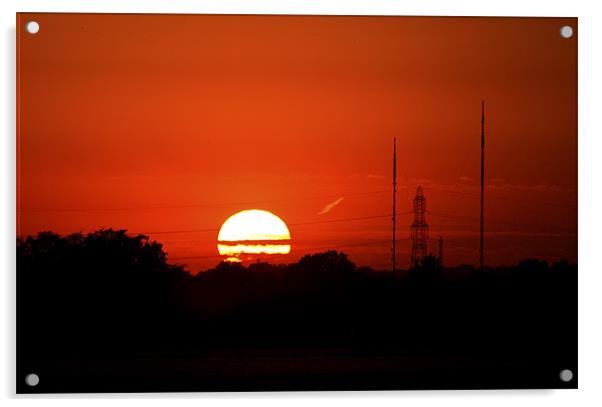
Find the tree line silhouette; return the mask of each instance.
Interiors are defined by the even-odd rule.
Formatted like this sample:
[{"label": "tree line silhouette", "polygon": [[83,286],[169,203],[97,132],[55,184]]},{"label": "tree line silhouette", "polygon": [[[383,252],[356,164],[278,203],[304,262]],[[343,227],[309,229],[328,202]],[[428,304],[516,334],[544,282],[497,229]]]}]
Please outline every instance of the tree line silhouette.
[{"label": "tree line silhouette", "polygon": [[[338,389],[354,383],[374,383],[372,388],[388,388],[398,381],[402,363],[407,368],[409,355],[422,355],[417,370],[438,374],[439,386],[457,386],[462,377],[447,372],[484,358],[499,369],[495,372],[466,375],[482,387],[500,379],[500,366],[521,370],[527,380],[534,370],[555,371],[576,365],[577,297],[577,265],[562,260],[552,264],[535,259],[524,259],[516,265],[476,270],[470,265],[442,268],[436,257],[428,256],[412,270],[391,272],[356,266],[343,252],[329,251],[303,256],[298,262],[286,265],[221,263],[210,269],[192,276],[183,265],[170,264],[161,244],[141,235],[130,235],[124,230],[105,229],[86,234],[79,233],[63,236],[50,232],[17,239],[17,354],[19,371],[62,369],[60,360],[131,360],[151,354],[164,356],[171,369],[174,358],[206,360],[216,355],[265,354],[333,354],[402,360],[397,367],[393,362],[369,377],[357,372],[350,380],[345,373],[321,379]],[[296,388],[294,383],[313,383],[302,368],[293,368],[269,380],[286,380],[280,388]],[[223,389],[217,380],[232,377],[205,373],[199,375],[210,389]],[[405,375],[405,385],[418,387],[420,375]],[[89,385],[76,380],[83,372],[70,367],[69,376],[87,390]],[[341,361],[334,358],[320,366],[324,371],[337,368]],[[137,382],[139,390],[152,383],[159,388],[170,380],[156,381]],[[234,382],[242,389],[246,383],[262,384],[248,378]]]}]

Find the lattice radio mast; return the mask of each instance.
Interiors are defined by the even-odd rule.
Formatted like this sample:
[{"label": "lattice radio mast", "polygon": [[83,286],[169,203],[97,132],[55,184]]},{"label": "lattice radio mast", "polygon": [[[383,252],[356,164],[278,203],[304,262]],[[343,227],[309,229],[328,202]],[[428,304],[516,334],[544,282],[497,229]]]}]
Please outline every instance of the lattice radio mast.
[{"label": "lattice radio mast", "polygon": [[427,252],[428,226],[425,216],[426,210],[426,200],[424,196],[422,187],[419,186],[415,197],[413,203],[414,220],[411,226],[411,236],[412,242],[411,259],[411,263],[410,267],[415,267],[426,256]]}]

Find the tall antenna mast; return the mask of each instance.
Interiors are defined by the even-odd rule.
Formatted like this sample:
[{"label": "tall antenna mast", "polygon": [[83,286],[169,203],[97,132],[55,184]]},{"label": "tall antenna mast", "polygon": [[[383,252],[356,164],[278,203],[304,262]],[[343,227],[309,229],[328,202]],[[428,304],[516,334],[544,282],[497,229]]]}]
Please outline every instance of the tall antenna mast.
[{"label": "tall antenna mast", "polygon": [[480,244],[479,253],[480,257],[479,261],[481,270],[484,266],[484,173],[485,169],[484,164],[484,155],[485,143],[484,124],[485,120],[484,109],[484,99],[482,102],[481,135],[481,157],[480,180]]},{"label": "tall antenna mast", "polygon": [[439,238],[439,248],[438,246],[439,252],[439,266],[442,267],[443,265],[443,238],[441,235]]},{"label": "tall antenna mast", "polygon": [[396,138],[394,137],[393,162],[393,184],[392,211],[392,271],[395,272],[396,270],[396,185],[397,187],[396,178]]}]

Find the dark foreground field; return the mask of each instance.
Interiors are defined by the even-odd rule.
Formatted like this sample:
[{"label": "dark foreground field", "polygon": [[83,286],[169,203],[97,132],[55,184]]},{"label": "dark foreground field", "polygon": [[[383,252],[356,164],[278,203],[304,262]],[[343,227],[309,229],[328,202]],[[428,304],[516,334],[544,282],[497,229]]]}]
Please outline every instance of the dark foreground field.
[{"label": "dark foreground field", "polygon": [[[475,270],[470,267],[442,268],[430,257],[414,270],[392,273],[356,267],[344,254],[331,251],[304,257],[297,263],[280,267],[262,263],[245,267],[223,264],[193,277],[177,265],[168,265],[160,244],[120,231],[105,230],[86,235],[62,237],[49,233],[18,240],[17,389],[18,393],[260,390],[450,389],[499,388],[576,388],[577,382],[577,267],[563,261],[553,264],[527,259],[514,266]],[[27,387],[23,379],[29,372],[41,376],[37,387]],[[559,372],[570,368],[576,375],[570,383],[560,381]]]}]

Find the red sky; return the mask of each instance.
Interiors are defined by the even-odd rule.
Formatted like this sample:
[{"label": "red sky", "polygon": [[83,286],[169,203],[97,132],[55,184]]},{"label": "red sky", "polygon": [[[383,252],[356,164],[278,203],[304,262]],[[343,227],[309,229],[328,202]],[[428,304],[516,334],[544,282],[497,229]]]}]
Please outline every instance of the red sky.
[{"label": "red sky", "polygon": [[[577,19],[552,18],[483,18],[141,15],[25,14],[18,18],[18,236],[45,230],[66,233],[111,227],[146,233],[163,243],[171,261],[187,264],[193,272],[218,263],[216,237],[223,220],[239,210],[255,208],[272,211],[290,225],[293,252],[280,261],[295,261],[305,253],[328,248],[344,250],[356,263],[385,269],[390,263],[391,160],[393,136],[397,136],[398,158],[399,264],[409,263],[411,204],[417,185],[424,186],[431,238],[444,237],[444,262],[449,265],[478,262],[478,192],[481,100],[486,99],[486,263],[510,264],[525,256],[577,261]],[[30,19],[40,22],[40,33],[31,36],[23,28]],[[576,34],[569,40],[559,36],[560,26],[571,24]],[[317,214],[327,205],[341,197],[345,198],[327,213]],[[438,251],[434,239],[428,249]]]}]

